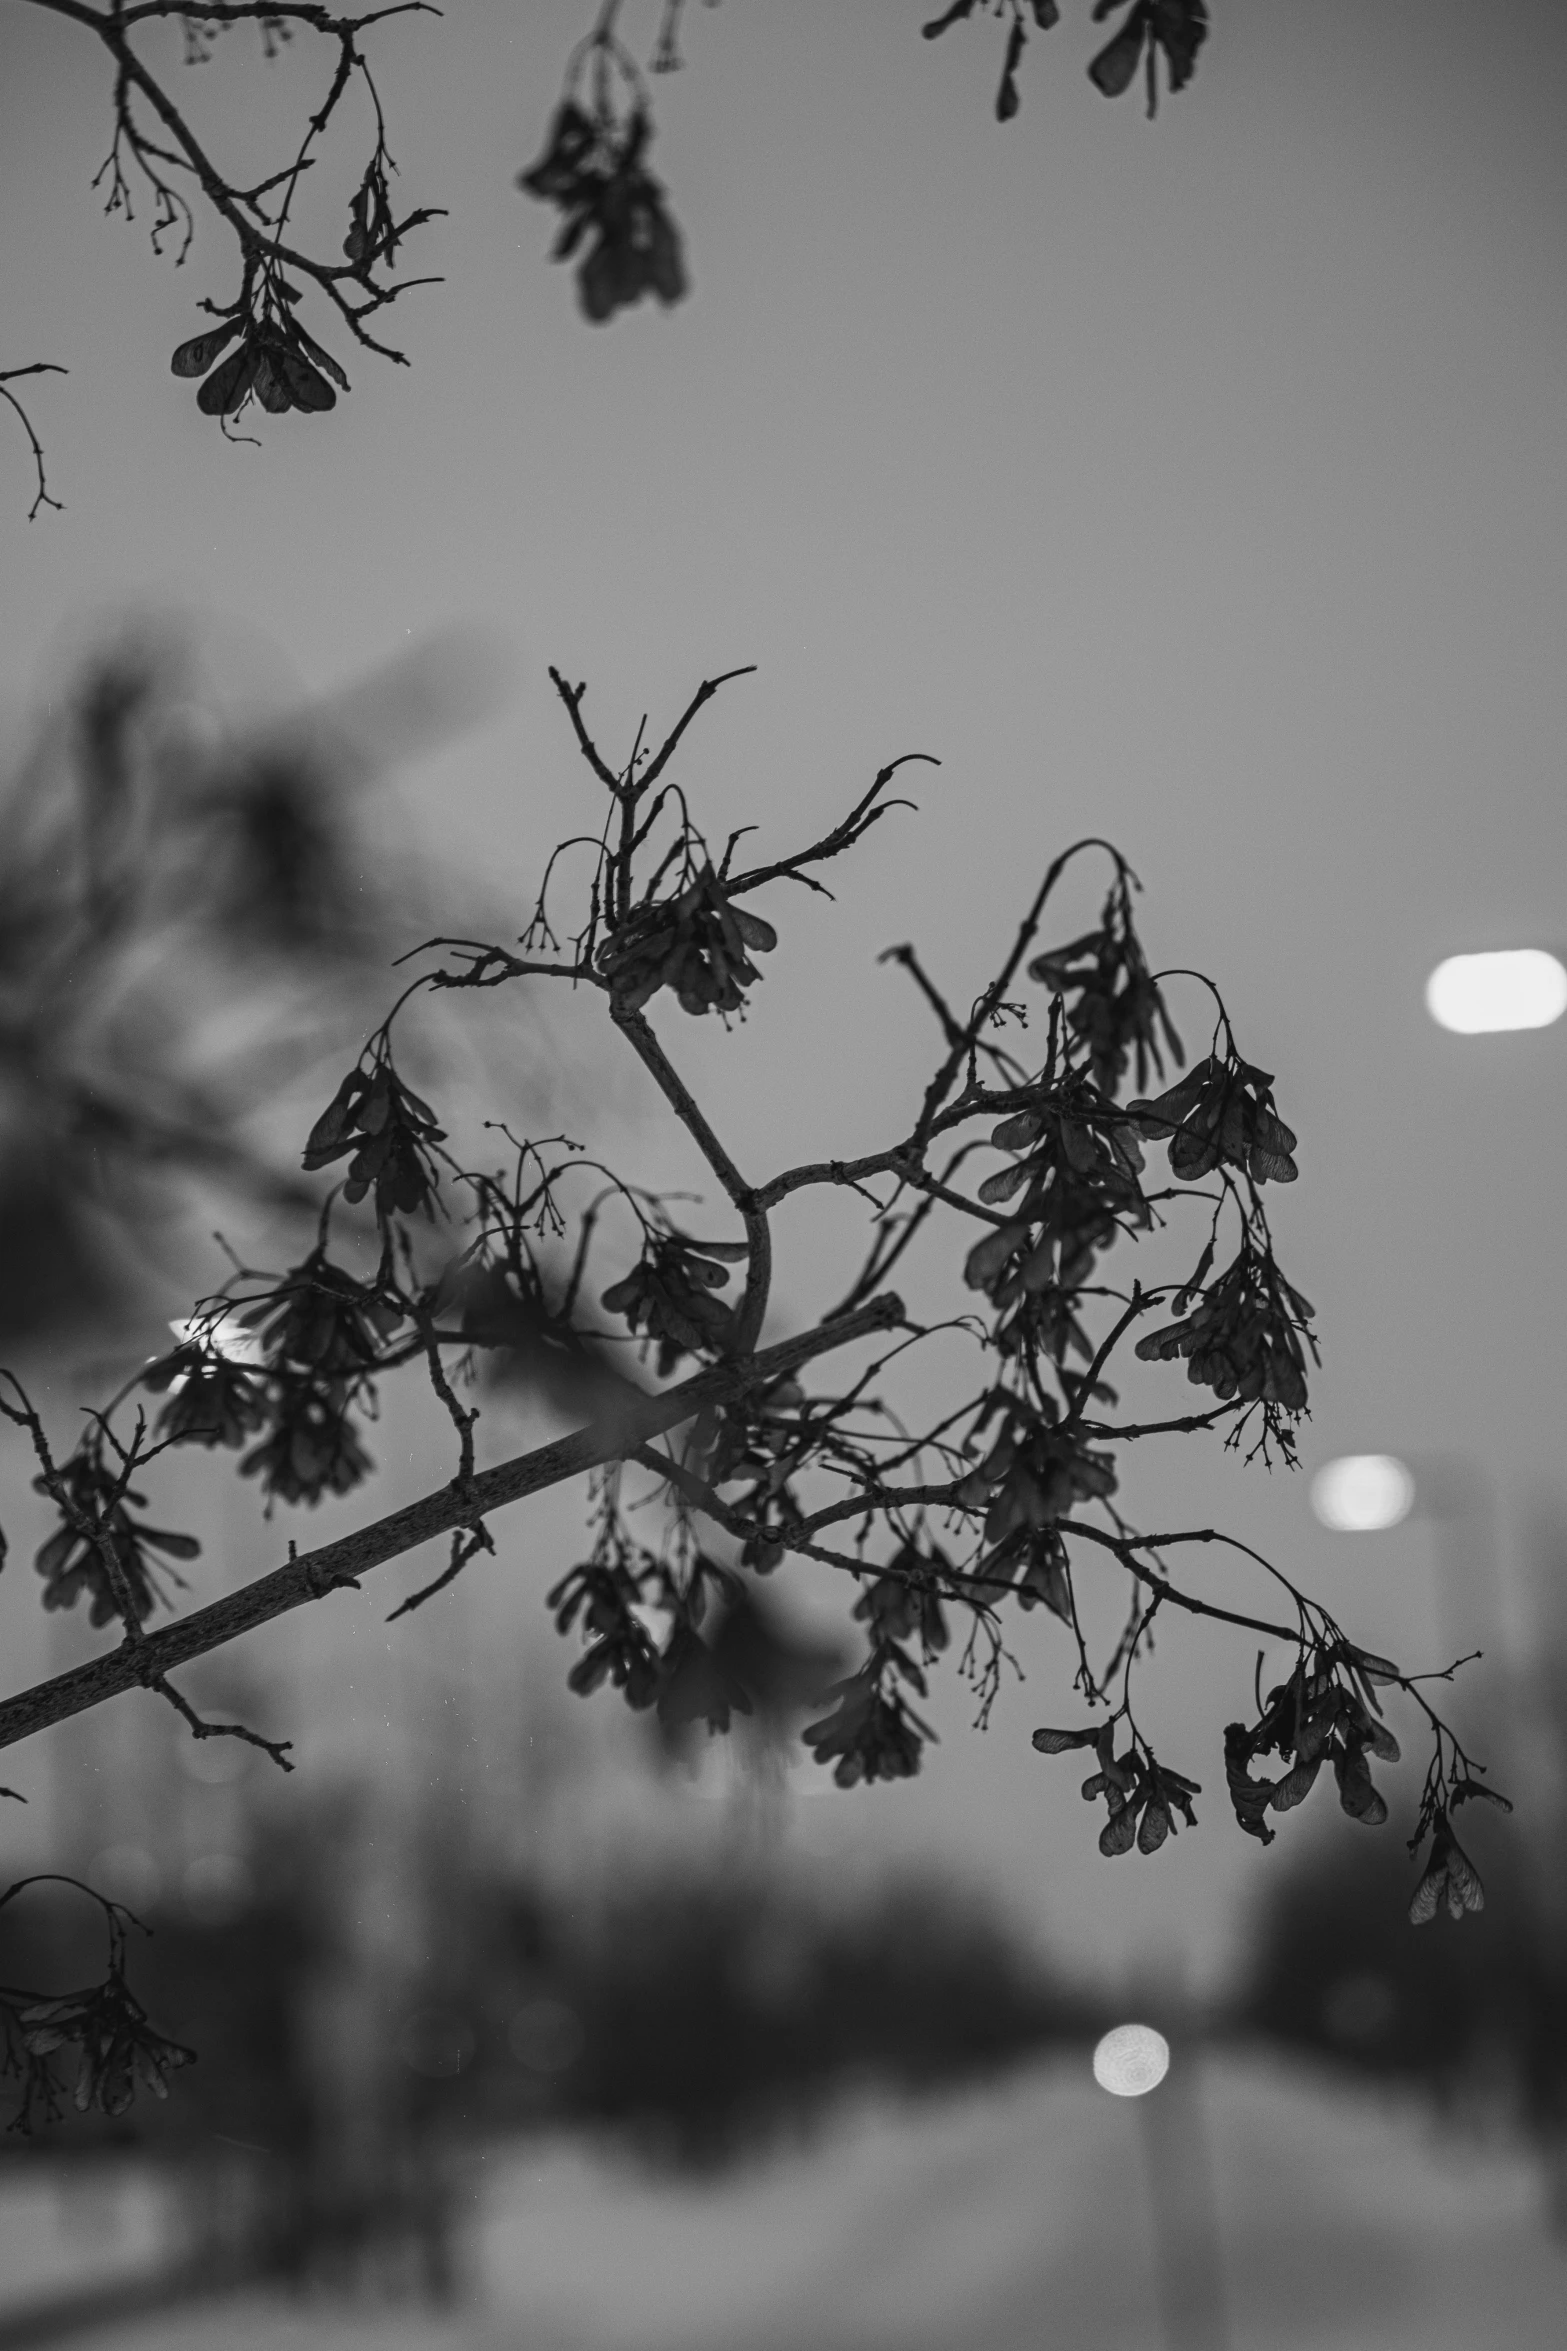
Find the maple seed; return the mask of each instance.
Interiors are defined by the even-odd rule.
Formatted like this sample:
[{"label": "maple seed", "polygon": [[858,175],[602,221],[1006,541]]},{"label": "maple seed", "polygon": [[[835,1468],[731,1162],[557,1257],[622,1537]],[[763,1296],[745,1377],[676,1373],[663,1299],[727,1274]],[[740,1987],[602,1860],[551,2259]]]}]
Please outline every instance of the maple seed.
[{"label": "maple seed", "polygon": [[1094,1745],[1097,1735],[1095,1727],[1069,1731],[1041,1727],[1032,1734],[1032,1744],[1040,1753],[1053,1754]]},{"label": "maple seed", "polygon": [[[235,415],[253,396],[268,413],[327,412],[337,405],[332,383],[347,391],[349,379],[334,359],[284,310],[273,310],[270,300],[262,318],[235,315],[181,345],[170,360],[173,373],[188,378],[206,376],[196,396],[202,413],[219,416]],[[214,368],[219,352],[243,330],[238,348]],[[274,291],[288,303],[298,298],[278,280]]]},{"label": "maple seed", "polygon": [[1477,1871],[1454,1837],[1444,1816],[1436,1821],[1430,1858],[1409,1906],[1409,1921],[1418,1926],[1431,1922],[1443,1900],[1451,1919],[1458,1922],[1466,1911],[1475,1912],[1484,1908],[1484,1890]]},{"label": "maple seed", "polygon": [[1141,59],[1148,28],[1146,13],[1139,6],[1125,24],[1091,62],[1087,70],[1101,93],[1108,97],[1120,96],[1131,84]]},{"label": "maple seed", "polygon": [[688,289],[680,233],[665,207],[662,186],[647,170],[643,159],[653,133],[645,110],[638,105],[619,123],[608,110],[592,116],[568,98],[556,112],[545,153],[534,166],[518,175],[517,184],[523,191],[556,206],[564,217],[551,258],[567,261],[588,245],[578,269],[579,300],[586,316],[598,324],[650,293],[667,306],[681,300]]},{"label": "maple seed", "polygon": [[278,354],[272,349],[264,350],[256,373],[253,389],[262,406],[270,413],[285,413],[291,408],[292,402],[288,389],[278,373]]},{"label": "maple seed", "polygon": [[172,372],[183,378],[193,378],[205,375],[212,366],[219,352],[241,328],[244,319],[237,316],[198,335],[179,346],[173,354],[170,363]]},{"label": "maple seed", "polygon": [[[295,320],[292,324],[293,336],[299,347],[319,369],[335,383],[339,389],[346,392],[351,388],[349,380],[340,364]],[[329,400],[322,406],[331,406]]]},{"label": "maple seed", "polygon": [[[1171,90],[1180,91],[1190,81],[1208,29],[1206,0],[1134,0],[1129,15],[1107,45],[1089,62],[1088,74],[1103,95],[1114,98],[1129,88],[1146,54],[1148,73],[1148,112],[1151,118],[1157,107],[1155,60],[1162,55]],[[1126,0],[1097,0],[1092,19],[1101,23]]]},{"label": "maple seed", "polygon": [[246,342],[204,381],[197,395],[198,407],[206,414],[216,416],[231,415],[241,407],[253,387],[261,363],[262,353],[254,343]]},{"label": "maple seed", "polygon": [[274,363],[280,370],[293,406],[306,412],[324,412],[336,407],[336,394],[324,376],[299,353],[281,347],[274,354]]},{"label": "maple seed", "polygon": [[348,260],[356,266],[363,262],[370,249],[368,214],[370,199],[370,187],[365,183],[357,192],[351,204],[351,226],[343,242],[343,251]]}]

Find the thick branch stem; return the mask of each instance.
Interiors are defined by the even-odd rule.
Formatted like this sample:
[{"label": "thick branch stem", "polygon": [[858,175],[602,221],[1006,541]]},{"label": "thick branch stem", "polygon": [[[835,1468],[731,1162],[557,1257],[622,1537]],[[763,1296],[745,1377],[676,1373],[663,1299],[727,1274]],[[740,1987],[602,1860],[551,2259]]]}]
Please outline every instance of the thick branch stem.
[{"label": "thick branch stem", "polygon": [[683,1080],[672,1065],[643,1014],[616,1008],[612,1001],[612,1016],[694,1139],[745,1222],[749,1251],[746,1288],[737,1319],[734,1344],[737,1354],[748,1354],[759,1336],[769,1296],[771,1275],[771,1229],[758,1195],[750,1191]]},{"label": "thick branch stem", "polygon": [[628,1454],[708,1407],[783,1376],[811,1359],[903,1320],[902,1300],[887,1292],[853,1315],[798,1335],[752,1357],[709,1368],[664,1393],[543,1447],[476,1474],[466,1489],[458,1481],[311,1553],[292,1556],[285,1565],[170,1625],[0,1703],[0,1748],[135,1687],[153,1686],[168,1672],[307,1602],[313,1601],[459,1525]]}]

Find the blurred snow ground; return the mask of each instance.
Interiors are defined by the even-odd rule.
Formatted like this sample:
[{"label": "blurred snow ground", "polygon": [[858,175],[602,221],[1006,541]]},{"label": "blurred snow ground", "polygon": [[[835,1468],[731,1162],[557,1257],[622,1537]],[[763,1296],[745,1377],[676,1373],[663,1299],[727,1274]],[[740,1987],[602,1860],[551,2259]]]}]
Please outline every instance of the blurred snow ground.
[{"label": "blurred snow ground", "polygon": [[[245,2296],[100,2327],[75,2339],[93,2351],[398,2351],[797,2351],[952,2351],[1163,2351],[1149,2178],[1137,2105],[1100,2094],[1078,2063],[1053,2062],[994,2088],[916,2105],[861,2104],[811,2144],[706,2180],[653,2172],[579,2138],[542,2139],[478,2162],[470,2212],[470,2305],[448,2317],[384,2307],[351,2313]],[[1439,2130],[1415,2099],[1352,2088],[1274,2061],[1230,2054],[1207,2059],[1199,2091],[1211,2156],[1232,2351],[1472,2351],[1484,2341],[1515,2351],[1558,2351],[1567,2336],[1567,2246],[1549,2237],[1538,2168],[1513,2147]],[[10,2187],[0,2203],[0,2315],[38,2292],[43,2243],[38,2195]]]}]

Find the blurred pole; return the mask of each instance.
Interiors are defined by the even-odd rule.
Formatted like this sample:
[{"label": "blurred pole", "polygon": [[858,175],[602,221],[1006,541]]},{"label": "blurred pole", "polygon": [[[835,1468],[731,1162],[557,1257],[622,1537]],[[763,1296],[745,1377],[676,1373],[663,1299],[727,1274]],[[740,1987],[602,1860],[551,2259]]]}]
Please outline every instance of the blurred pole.
[{"label": "blurred pole", "polygon": [[1460,1456],[1443,1456],[1415,1461],[1416,1516],[1428,1520],[1433,1530],[1437,1570],[1437,1631],[1445,1662],[1480,1649],[1487,1671],[1464,1678],[1495,1685],[1505,1676],[1506,1632],[1500,1577],[1497,1494],[1490,1478],[1477,1464]]},{"label": "blurred pole", "polygon": [[1419,1468],[1419,1511],[1433,1524],[1440,1577],[1441,1636],[1452,1657],[1480,1649],[1484,1662],[1460,1672],[1441,1710],[1490,1765],[1491,1781],[1519,1805],[1507,1828],[1488,1821],[1492,1833],[1516,1840],[1524,1865],[1512,1888],[1515,1937],[1510,2005],[1522,2055],[1524,2109],[1544,2167],[1552,2228],[1567,2236],[1567,2067],[1562,2034],[1564,1962],[1567,1958],[1567,1901],[1560,1864],[1567,1834],[1567,1615],[1561,1603],[1563,1540],[1559,1526],[1536,1531],[1532,1607],[1509,1625],[1500,1565],[1498,1496],[1493,1481],[1472,1459],[1446,1457]]},{"label": "blurred pole", "polygon": [[1190,2032],[1169,2035],[1177,2053],[1162,2084],[1136,2101],[1154,2225],[1160,2311],[1166,2351],[1229,2351],[1230,2337],[1224,2291],[1216,2193],[1210,2145],[1202,2109],[1195,2036]]}]

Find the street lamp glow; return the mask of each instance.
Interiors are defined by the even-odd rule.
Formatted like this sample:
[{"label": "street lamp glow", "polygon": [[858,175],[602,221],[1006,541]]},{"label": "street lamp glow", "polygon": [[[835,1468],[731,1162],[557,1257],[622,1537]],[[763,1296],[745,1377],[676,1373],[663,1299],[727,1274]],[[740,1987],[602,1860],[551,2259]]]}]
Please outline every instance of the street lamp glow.
[{"label": "street lamp glow", "polygon": [[1405,1464],[1392,1456],[1375,1454],[1341,1457],[1327,1464],[1314,1478],[1311,1489],[1312,1509],[1321,1523],[1336,1532],[1376,1532],[1394,1526],[1407,1516],[1415,1499],[1415,1479]]},{"label": "street lamp glow", "polygon": [[1170,2048],[1164,2036],[1149,2026],[1133,2023],[1114,2028],[1099,2041],[1093,2055],[1093,2071],[1097,2084],[1112,2095],[1135,2098],[1155,2089],[1164,2078],[1170,2062]]},{"label": "street lamp glow", "polygon": [[1466,1034],[1545,1027],[1567,1012],[1567,971],[1556,957],[1538,948],[1452,956],[1436,966],[1426,985],[1426,1005],[1434,1020],[1449,1031]]}]

